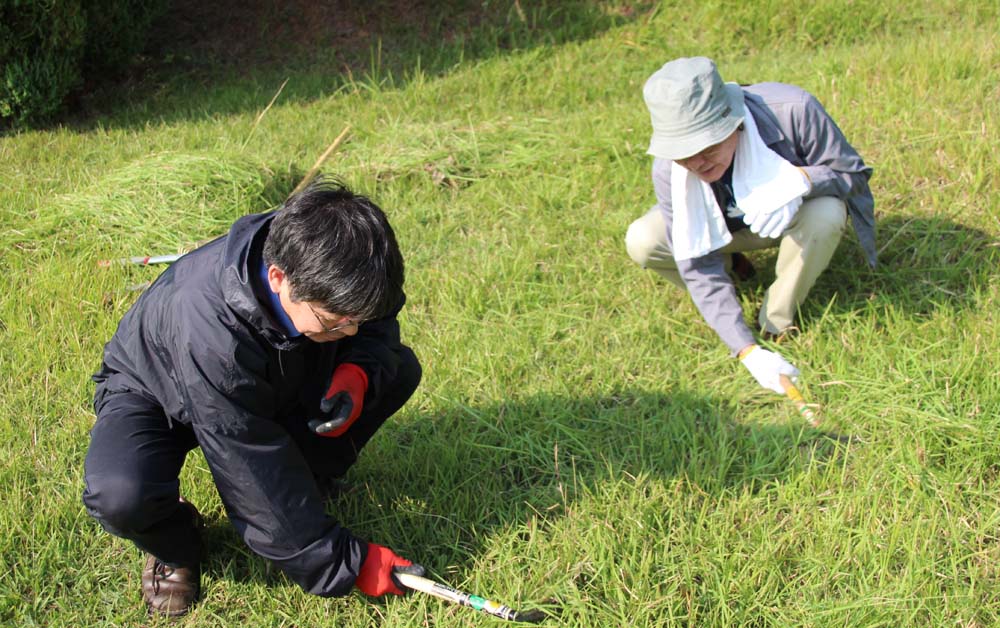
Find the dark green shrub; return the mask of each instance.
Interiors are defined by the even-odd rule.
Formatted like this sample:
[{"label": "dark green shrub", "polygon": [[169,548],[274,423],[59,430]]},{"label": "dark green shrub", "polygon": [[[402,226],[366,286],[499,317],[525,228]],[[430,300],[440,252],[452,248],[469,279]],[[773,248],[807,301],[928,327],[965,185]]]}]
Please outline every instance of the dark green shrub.
[{"label": "dark green shrub", "polygon": [[49,117],[61,108],[64,98],[81,80],[80,65],[85,45],[86,18],[80,0],[52,0],[46,1],[0,0],[0,117],[16,124],[23,124]]},{"label": "dark green shrub", "polygon": [[125,68],[135,55],[143,49],[151,23],[164,12],[168,3],[164,0],[91,0],[86,3],[87,27],[87,34],[84,58],[84,72],[88,75],[95,72],[118,72]]},{"label": "dark green shrub", "polygon": [[151,23],[166,8],[166,0],[0,0],[0,121],[20,126],[49,119],[63,107],[68,94],[86,78],[98,78],[123,69],[143,45]]}]

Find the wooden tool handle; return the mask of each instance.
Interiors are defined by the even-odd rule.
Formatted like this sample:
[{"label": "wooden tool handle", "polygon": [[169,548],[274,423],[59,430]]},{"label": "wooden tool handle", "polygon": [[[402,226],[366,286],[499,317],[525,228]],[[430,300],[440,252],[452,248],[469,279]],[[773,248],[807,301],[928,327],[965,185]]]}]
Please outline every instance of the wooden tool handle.
[{"label": "wooden tool handle", "polygon": [[783,374],[779,376],[779,381],[787,397],[791,399],[802,416],[814,427],[818,427],[820,422],[818,418],[806,402],[801,393],[790,378]]}]

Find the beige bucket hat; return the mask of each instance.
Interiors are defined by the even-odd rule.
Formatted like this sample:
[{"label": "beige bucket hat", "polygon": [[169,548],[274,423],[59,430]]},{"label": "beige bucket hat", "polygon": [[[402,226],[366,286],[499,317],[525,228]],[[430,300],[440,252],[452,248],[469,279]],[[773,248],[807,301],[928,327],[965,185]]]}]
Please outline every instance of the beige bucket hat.
[{"label": "beige bucket hat", "polygon": [[677,160],[692,156],[708,147],[723,141],[744,121],[743,91],[736,83],[724,83],[713,61],[705,57],[678,58],[667,63],[648,78],[643,89],[643,96],[650,114],[653,131],[647,153],[656,157]]}]

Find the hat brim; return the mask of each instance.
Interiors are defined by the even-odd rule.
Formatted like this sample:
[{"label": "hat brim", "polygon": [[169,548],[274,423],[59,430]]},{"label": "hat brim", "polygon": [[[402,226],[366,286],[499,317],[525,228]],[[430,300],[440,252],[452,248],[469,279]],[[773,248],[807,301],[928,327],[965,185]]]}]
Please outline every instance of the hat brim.
[{"label": "hat brim", "polygon": [[720,143],[730,136],[743,122],[745,113],[745,108],[742,88],[737,83],[725,83],[725,88],[731,110],[728,116],[720,120],[707,129],[702,129],[688,135],[675,135],[659,134],[654,130],[647,153],[655,157],[677,161],[690,157],[713,145]]}]

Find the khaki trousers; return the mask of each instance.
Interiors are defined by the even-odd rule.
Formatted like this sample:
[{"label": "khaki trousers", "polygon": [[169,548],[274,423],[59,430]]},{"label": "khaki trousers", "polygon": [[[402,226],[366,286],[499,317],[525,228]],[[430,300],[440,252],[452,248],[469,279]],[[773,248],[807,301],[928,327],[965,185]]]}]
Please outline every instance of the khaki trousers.
[{"label": "khaki trousers", "polygon": [[[805,201],[780,239],[762,238],[746,229],[734,233],[732,241],[719,251],[723,253],[742,252],[779,246],[775,271],[776,279],[766,291],[758,322],[760,331],[779,333],[792,325],[796,313],[820,274],[826,269],[838,245],[846,226],[847,212],[845,203],[837,198],[824,196]],[[680,288],[685,288],[668,243],[664,218],[659,208],[655,207],[630,225],[626,237],[626,248],[631,258],[642,267],[653,270]],[[726,270],[730,271],[731,255],[725,255]]]}]

